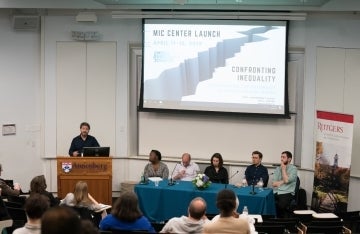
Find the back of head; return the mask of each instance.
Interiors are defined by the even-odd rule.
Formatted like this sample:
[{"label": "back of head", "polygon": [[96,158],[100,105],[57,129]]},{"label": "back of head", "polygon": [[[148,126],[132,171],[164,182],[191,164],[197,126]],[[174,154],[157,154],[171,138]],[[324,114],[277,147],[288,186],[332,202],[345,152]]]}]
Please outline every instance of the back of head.
[{"label": "back of head", "polygon": [[78,181],[75,186],[74,193],[75,205],[79,204],[80,203],[90,203],[90,201],[88,197],[88,187],[86,182],[82,181]]},{"label": "back of head", "polygon": [[31,219],[41,219],[42,215],[46,212],[49,207],[50,206],[48,196],[47,198],[46,196],[36,193],[34,194],[33,194],[26,199],[25,205],[25,209],[27,216]]},{"label": "back of head", "polygon": [[114,216],[121,220],[125,221],[132,222],[141,217],[142,215],[138,205],[138,200],[137,196],[134,192],[130,191],[122,193],[118,199],[117,199],[111,212]]},{"label": "back of head", "polygon": [[204,199],[200,197],[195,197],[190,203],[188,210],[190,217],[195,218],[193,219],[199,220],[205,215],[206,211],[206,203]]},{"label": "back of head", "polygon": [[81,234],[99,234],[98,230],[97,229],[93,223],[89,220],[83,220],[85,219],[81,220]]},{"label": "back of head", "polygon": [[30,183],[30,189],[31,193],[42,193],[46,190],[47,184],[46,186],[46,181],[44,175],[40,175],[33,178]]},{"label": "back of head", "polygon": [[75,211],[68,207],[59,206],[51,208],[45,212],[42,218],[41,223],[41,234],[81,234],[81,221],[79,217]]},{"label": "back of head", "polygon": [[218,208],[220,211],[222,217],[227,217],[232,216],[234,209],[235,211],[236,205],[236,197],[235,193],[232,190],[224,189],[217,194],[217,199],[216,204]]}]

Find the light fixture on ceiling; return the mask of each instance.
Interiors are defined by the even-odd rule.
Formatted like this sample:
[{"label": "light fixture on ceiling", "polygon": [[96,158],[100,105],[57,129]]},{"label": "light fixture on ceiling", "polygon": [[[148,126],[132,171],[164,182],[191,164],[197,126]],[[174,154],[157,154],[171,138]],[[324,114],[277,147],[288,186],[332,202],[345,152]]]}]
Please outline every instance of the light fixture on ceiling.
[{"label": "light fixture on ceiling", "polygon": [[131,19],[154,18],[170,18],[193,19],[245,19],[268,20],[306,20],[307,14],[302,12],[235,12],[215,12],[193,11],[146,11],[130,10],[125,11],[112,11],[112,19]]},{"label": "light fixture on ceiling", "polygon": [[177,4],[182,5],[186,5],[184,4],[188,1],[186,0],[174,0],[174,3]]},{"label": "light fixture on ceiling", "polygon": [[96,23],[97,21],[97,14],[96,16],[95,12],[79,12],[77,16],[76,17],[76,21],[79,22],[91,22]]}]

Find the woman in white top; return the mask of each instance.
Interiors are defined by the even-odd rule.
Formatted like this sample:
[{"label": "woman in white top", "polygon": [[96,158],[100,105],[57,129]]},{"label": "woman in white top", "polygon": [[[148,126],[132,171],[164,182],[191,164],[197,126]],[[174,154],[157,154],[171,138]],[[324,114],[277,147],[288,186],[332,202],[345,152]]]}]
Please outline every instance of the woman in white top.
[{"label": "woman in white top", "polygon": [[74,193],[68,193],[63,200],[62,199],[60,205],[74,206],[79,207],[85,207],[91,210],[95,210],[100,209],[100,205],[88,192],[88,186],[86,182],[82,181],[78,181],[75,186]]}]

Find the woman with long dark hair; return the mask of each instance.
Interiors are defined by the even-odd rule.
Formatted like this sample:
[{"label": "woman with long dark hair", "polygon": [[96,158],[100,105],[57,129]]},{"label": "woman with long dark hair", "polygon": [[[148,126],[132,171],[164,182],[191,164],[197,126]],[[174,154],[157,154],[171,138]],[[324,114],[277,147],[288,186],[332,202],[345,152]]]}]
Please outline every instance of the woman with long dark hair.
[{"label": "woman with long dark hair", "polygon": [[215,183],[219,183],[228,184],[229,182],[229,178],[227,169],[224,167],[223,166],[223,159],[220,153],[215,153],[211,158],[210,163],[211,161],[211,165],[206,168],[204,172],[209,178],[211,182]]}]

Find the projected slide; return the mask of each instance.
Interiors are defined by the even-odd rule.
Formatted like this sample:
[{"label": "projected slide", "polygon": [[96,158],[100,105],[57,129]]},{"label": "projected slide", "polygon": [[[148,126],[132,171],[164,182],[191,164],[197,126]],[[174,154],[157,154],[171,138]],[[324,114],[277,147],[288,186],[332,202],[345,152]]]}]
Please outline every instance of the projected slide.
[{"label": "projected slide", "polygon": [[143,98],[142,108],[205,111],[274,114],[286,114],[285,98],[286,80],[285,72],[286,58],[286,22],[280,21],[214,21],[160,20],[145,20],[144,27],[143,62]]}]

